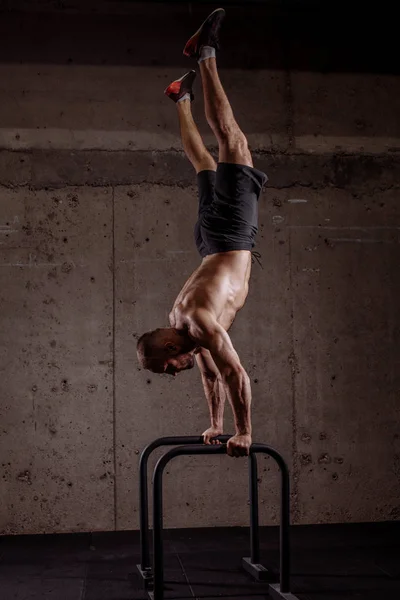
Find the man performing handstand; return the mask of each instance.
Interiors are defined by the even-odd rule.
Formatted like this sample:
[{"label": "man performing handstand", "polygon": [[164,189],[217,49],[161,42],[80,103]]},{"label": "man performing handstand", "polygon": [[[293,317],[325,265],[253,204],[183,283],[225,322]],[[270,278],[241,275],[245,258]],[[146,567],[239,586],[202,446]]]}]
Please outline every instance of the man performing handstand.
[{"label": "man performing handstand", "polygon": [[192,85],[197,72],[191,71],[169,85],[165,92],[177,105],[183,147],[197,174],[199,197],[199,209],[195,232],[196,246],[202,258],[201,264],[189,278],[179,294],[169,316],[170,326],[146,333],[138,340],[137,352],[140,365],[154,372],[174,375],[183,370],[193,368],[195,359],[200,370],[211,417],[211,427],[202,434],[205,444],[215,443],[214,438],[223,433],[223,416],[225,397],[229,399],[234,415],[236,433],[228,442],[227,451],[230,456],[248,455],[252,441],[250,380],[243,366],[227,332],[246,299],[251,268],[251,253],[257,231],[258,199],[267,175],[254,168],[246,138],[236,121],[218,75],[215,54],[219,48],[218,37],[220,27],[225,15],[224,9],[216,9],[184,46],[184,54],[198,61],[203,85],[206,118],[218,141],[219,149],[218,166],[206,148],[191,114]]}]

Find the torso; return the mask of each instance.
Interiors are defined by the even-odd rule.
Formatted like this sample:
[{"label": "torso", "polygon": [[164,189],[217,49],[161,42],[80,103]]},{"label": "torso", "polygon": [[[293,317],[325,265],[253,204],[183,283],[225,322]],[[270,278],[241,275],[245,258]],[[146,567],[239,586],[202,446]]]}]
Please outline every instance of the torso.
[{"label": "torso", "polygon": [[248,285],[251,269],[251,253],[247,251],[234,251],[216,254],[205,257],[200,265],[189,278],[183,287],[176,300],[169,316],[171,328],[183,329],[187,327],[187,315],[199,308],[203,308],[210,312],[222,327],[227,331],[233,322],[237,313],[243,306],[248,293]]}]

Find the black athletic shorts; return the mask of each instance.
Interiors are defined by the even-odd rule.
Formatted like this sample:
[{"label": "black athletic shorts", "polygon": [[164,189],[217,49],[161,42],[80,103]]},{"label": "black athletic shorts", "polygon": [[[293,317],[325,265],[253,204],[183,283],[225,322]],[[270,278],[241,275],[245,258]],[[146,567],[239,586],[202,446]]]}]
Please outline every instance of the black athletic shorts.
[{"label": "black athletic shorts", "polygon": [[255,244],[255,239],[258,229],[258,200],[263,186],[268,179],[265,173],[249,166],[227,163],[218,163],[217,171],[203,170],[197,174],[199,198],[199,205],[198,220],[195,226],[195,240],[198,251],[202,257],[212,254],[237,250],[247,250],[251,251]]}]

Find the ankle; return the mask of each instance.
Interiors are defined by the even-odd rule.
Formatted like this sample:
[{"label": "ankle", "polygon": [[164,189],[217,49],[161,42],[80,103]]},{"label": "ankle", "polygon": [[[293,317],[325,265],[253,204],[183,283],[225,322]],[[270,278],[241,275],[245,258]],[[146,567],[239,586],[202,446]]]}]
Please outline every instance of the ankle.
[{"label": "ankle", "polygon": [[189,95],[187,94],[176,102],[176,106],[179,111],[183,113],[190,113],[191,111],[191,100]]},{"label": "ankle", "polygon": [[177,104],[185,104],[187,101],[190,105],[191,100],[190,93],[186,92],[182,97],[177,100]]},{"label": "ankle", "polygon": [[203,46],[200,51],[198,62],[200,66],[203,62],[209,63],[211,58],[215,60],[216,56],[216,50],[214,47],[210,46]]}]

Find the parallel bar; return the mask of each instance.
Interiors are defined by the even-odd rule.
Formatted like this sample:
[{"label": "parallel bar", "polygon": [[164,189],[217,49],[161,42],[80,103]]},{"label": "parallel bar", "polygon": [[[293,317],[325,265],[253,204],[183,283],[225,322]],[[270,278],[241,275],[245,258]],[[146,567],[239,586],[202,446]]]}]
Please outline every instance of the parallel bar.
[{"label": "parallel bar", "polygon": [[[183,444],[202,444],[203,440],[202,436],[179,436],[175,437],[163,437],[155,440],[144,448],[140,456],[139,471],[140,482],[139,489],[140,532],[141,562],[137,567],[145,582],[151,580],[152,572],[150,559],[149,538],[148,490],[148,461],[151,454],[155,449],[164,446],[173,446]],[[223,435],[216,438],[224,444],[230,439],[231,435]]]},{"label": "parallel bar", "polygon": [[164,574],[163,551],[163,513],[162,490],[163,473],[166,466],[171,460],[177,456],[183,455],[204,454],[225,454],[227,449],[225,445],[212,446],[204,445],[180,446],[170,450],[160,458],[156,465],[154,473],[153,486],[154,501],[153,504],[153,553],[154,575],[154,585],[152,597],[153,600],[163,600],[164,596]]},{"label": "parallel bar", "polygon": [[[153,540],[154,566],[154,590],[151,596],[152,600],[163,600],[164,596],[163,534],[162,489],[163,473],[166,466],[175,456],[186,455],[215,454],[225,454],[227,449],[225,445],[219,446],[195,445],[191,446],[180,446],[172,449],[159,459],[154,472],[154,489],[153,522],[154,531]],[[290,499],[289,494],[289,475],[287,466],[283,458],[275,449],[263,444],[253,444],[250,450],[251,454],[256,452],[268,454],[276,461],[281,471],[281,491],[282,495],[281,502],[280,551],[280,577],[279,594],[289,594],[290,588],[290,561],[289,528],[290,519],[289,508]]]}]

